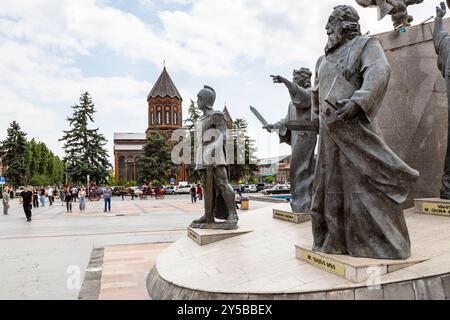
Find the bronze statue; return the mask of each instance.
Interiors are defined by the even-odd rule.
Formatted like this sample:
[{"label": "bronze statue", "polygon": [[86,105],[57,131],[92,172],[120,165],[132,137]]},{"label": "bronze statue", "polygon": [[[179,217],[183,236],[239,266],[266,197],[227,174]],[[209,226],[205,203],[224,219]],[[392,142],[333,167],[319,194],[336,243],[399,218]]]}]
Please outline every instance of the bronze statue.
[{"label": "bronze statue", "polygon": [[385,143],[380,132],[376,117],[387,89],[391,70],[380,42],[377,38],[361,36],[358,13],[352,6],[341,5],[334,8],[326,26],[328,38],[324,56],[320,57],[316,66],[315,82],[312,94],[312,120],[319,124],[319,143],[316,170],[314,180],[311,213],[314,239],[313,250],[331,254],[340,254],[362,257],[385,259],[407,259],[410,255],[410,239],[403,213],[399,205],[406,200],[409,192],[408,187],[418,179],[419,173],[401,160]]},{"label": "bronze statue", "polygon": [[[440,7],[436,7],[436,16],[433,34],[433,39],[436,51],[438,55],[438,67],[446,81],[449,110],[449,116],[448,123],[450,128],[450,52],[450,37],[448,33],[443,30],[443,24],[442,20],[446,13],[446,7],[444,2],[440,2]],[[441,190],[441,199],[450,199],[450,130],[448,130],[448,134],[447,151],[445,161],[444,174],[442,180],[443,186]],[[449,7],[450,7],[450,0],[446,0]]]},{"label": "bronze statue", "polygon": [[274,124],[263,127],[270,132],[276,129],[280,137],[280,142],[290,144],[292,151],[290,170],[290,181],[292,200],[290,203],[294,213],[310,213],[312,187],[314,174],[315,164],[314,153],[317,141],[317,132],[312,131],[296,130],[292,127],[301,120],[311,121],[311,80],[312,74],[310,70],[306,68],[302,68],[299,70],[294,70],[292,82],[280,76],[271,76],[274,83],[281,83],[285,85],[289,92],[291,99],[288,109],[288,114],[284,119]]},{"label": "bronze statue", "polygon": [[[198,99],[197,103],[198,107],[204,114],[196,121],[196,165],[195,170],[199,171],[202,182],[205,187],[205,215],[191,224],[191,228],[206,229],[213,229],[232,230],[238,228],[238,216],[236,212],[234,191],[228,182],[228,175],[226,157],[226,141],[227,133],[226,118],[224,113],[213,109],[216,96],[214,89],[206,85],[198,94]],[[226,221],[220,222],[216,222],[215,218]]]},{"label": "bronze statue", "polygon": [[374,6],[378,7],[379,13],[379,20],[383,19],[386,15],[390,14],[394,25],[394,28],[397,29],[401,27],[405,27],[410,26],[413,20],[412,16],[408,14],[407,7],[411,5],[423,3],[423,0],[355,0],[358,4],[364,7],[370,7]]}]

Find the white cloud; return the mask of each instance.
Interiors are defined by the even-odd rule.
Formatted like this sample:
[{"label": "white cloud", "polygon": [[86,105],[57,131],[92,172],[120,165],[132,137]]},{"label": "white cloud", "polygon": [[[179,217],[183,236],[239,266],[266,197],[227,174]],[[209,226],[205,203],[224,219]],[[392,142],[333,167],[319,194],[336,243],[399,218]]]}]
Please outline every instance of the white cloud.
[{"label": "white cloud", "polygon": [[[30,132],[57,149],[60,145],[57,140],[66,124],[64,118],[71,111],[66,106],[74,104],[82,91],[87,90],[93,94],[99,112],[96,116],[99,125],[110,139],[113,132],[132,127],[137,132],[146,130],[146,97],[152,83],[136,80],[126,74],[113,77],[90,76],[76,63],[79,57],[96,55],[99,49],[111,50],[120,60],[161,66],[162,59],[166,59],[171,70],[184,75],[184,82],[177,82],[187,104],[204,82],[213,83],[221,94],[219,101],[228,101],[234,116],[250,118],[252,131],[257,132],[259,126],[248,112],[248,104],[255,103],[266,109],[269,119],[281,118],[285,111],[275,105],[287,106],[288,96],[284,89],[272,87],[267,74],[284,71],[286,75],[299,65],[313,67],[318,56],[322,54],[326,38],[324,28],[326,20],[335,4],[357,4],[352,0],[329,0],[312,2],[304,0],[164,0],[160,1],[140,0],[139,4],[159,17],[158,23],[145,22],[134,15],[111,6],[114,1],[98,0],[0,0],[0,138],[4,135],[7,122],[17,119]],[[391,30],[391,21],[387,18],[380,22],[376,22],[376,10],[357,7],[361,17],[362,29],[374,33]],[[432,1],[410,8],[419,23],[435,13]],[[161,4],[190,5],[180,10],[163,10]],[[276,143],[276,136],[271,140]]]}]

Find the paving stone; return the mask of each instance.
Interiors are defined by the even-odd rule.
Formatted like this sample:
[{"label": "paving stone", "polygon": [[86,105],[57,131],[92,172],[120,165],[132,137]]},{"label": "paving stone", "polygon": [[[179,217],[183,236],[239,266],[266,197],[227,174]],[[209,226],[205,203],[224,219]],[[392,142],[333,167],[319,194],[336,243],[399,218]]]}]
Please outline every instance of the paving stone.
[{"label": "paving stone", "polygon": [[409,282],[405,282],[395,283],[383,285],[384,297],[385,300],[415,300],[415,294],[412,282],[408,281]]},{"label": "paving stone", "polygon": [[446,296],[443,287],[441,277],[435,277],[431,278],[421,279],[414,281],[414,288],[416,295],[416,300],[445,300]]}]

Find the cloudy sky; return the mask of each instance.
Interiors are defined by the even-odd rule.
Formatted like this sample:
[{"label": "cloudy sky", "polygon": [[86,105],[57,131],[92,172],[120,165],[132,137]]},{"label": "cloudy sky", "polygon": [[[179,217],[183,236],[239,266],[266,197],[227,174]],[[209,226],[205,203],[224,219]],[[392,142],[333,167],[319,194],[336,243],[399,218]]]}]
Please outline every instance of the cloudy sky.
[{"label": "cloudy sky", "polygon": [[[30,137],[46,142],[55,153],[63,156],[62,145],[58,141],[67,125],[65,119],[83,91],[89,91],[93,96],[97,111],[96,124],[109,141],[108,147],[112,155],[113,132],[145,132],[147,124],[147,95],[161,72],[165,59],[168,71],[183,96],[185,112],[190,101],[204,84],[212,85],[218,93],[216,108],[222,108],[226,103],[233,117],[247,118],[250,123],[250,132],[258,145],[258,156],[265,157],[289,153],[289,148],[278,144],[277,135],[264,132],[249,110],[249,105],[256,106],[271,123],[284,117],[290,99],[284,86],[272,84],[269,74],[280,74],[290,79],[293,68],[306,67],[313,68],[326,43],[325,23],[334,6],[340,4],[355,5],[360,13],[363,34],[369,30],[372,34],[392,30],[392,23],[388,17],[378,23],[376,8],[360,9],[353,0],[130,0],[0,0],[0,139],[4,139],[9,122],[17,120]],[[435,7],[438,1],[425,0],[423,4],[410,7],[410,12],[415,18],[415,23],[420,23],[435,14]]]}]

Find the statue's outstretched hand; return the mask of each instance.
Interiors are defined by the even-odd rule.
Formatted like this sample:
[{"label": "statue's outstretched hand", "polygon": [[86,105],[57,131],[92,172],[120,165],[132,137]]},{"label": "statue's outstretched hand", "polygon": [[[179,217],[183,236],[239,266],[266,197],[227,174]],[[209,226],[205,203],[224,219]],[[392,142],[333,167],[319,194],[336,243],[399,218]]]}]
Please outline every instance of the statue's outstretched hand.
[{"label": "statue's outstretched hand", "polygon": [[446,6],[445,2],[441,2],[440,4],[440,8],[438,5],[436,8],[436,17],[440,19],[442,19],[446,14]]},{"label": "statue's outstretched hand", "polygon": [[281,76],[277,75],[272,75],[269,77],[272,77],[274,83],[282,83],[283,81],[282,82],[283,78]]},{"label": "statue's outstretched hand", "polygon": [[353,101],[349,99],[345,99],[343,100],[337,102],[337,103],[339,107],[341,108],[336,111],[337,118],[340,120],[349,120],[354,119],[360,109],[360,107]]}]

